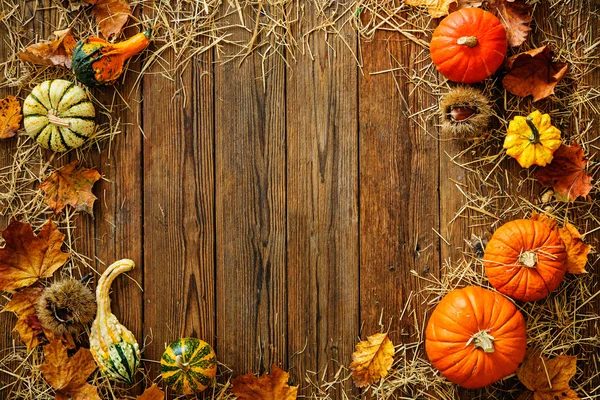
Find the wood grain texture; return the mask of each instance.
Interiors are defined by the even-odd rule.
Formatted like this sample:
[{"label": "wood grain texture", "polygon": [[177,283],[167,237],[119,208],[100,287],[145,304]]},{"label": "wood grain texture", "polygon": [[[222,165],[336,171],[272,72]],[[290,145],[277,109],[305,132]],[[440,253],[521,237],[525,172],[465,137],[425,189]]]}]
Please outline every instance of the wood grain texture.
[{"label": "wood grain texture", "polygon": [[[217,316],[217,348],[220,361],[232,366],[235,375],[268,370],[272,363],[283,364],[287,359],[286,326],[287,322],[286,267],[285,99],[285,70],[283,60],[276,56],[266,60],[263,66],[261,56],[254,52],[238,67],[238,61],[215,65],[215,109],[216,209]],[[240,29],[233,30],[232,41],[248,38],[254,27],[255,11],[249,7],[244,10],[244,18],[248,31]],[[227,16],[226,23],[237,24],[241,22],[236,12]],[[224,47],[224,54],[240,51],[231,44]],[[262,82],[263,71],[269,71]]]},{"label": "wood grain texture", "polygon": [[[436,131],[432,120],[426,122],[411,120],[407,116],[430,107],[434,100],[424,91],[413,90],[413,85],[404,75],[388,73],[371,75],[371,73],[396,67],[391,55],[406,68],[417,69],[423,66],[413,57],[422,50],[398,34],[387,32],[378,32],[373,40],[362,44],[365,74],[361,76],[359,89],[360,153],[360,219],[361,251],[360,290],[361,320],[363,324],[362,337],[392,326],[390,334],[393,341],[399,342],[405,333],[411,332],[412,316],[406,316],[404,321],[397,321],[410,292],[419,290],[421,284],[409,271],[414,270],[422,276],[439,274],[439,239],[433,230],[439,227],[439,165],[438,142],[427,133]],[[423,315],[423,308],[417,307],[418,315]]]},{"label": "wood grain texture", "polygon": [[[298,62],[291,67],[286,86],[288,154],[287,160],[288,192],[288,283],[288,343],[290,354],[290,365],[295,382],[303,383],[306,371],[316,371],[321,378],[332,379],[342,365],[349,365],[359,324],[358,294],[359,268],[358,174],[357,66],[354,57],[356,50],[356,37],[352,35],[350,26],[339,27],[341,36],[332,35],[328,38],[321,32],[312,35],[308,40],[305,54],[298,55]],[[307,6],[308,23],[316,24],[315,10]],[[347,394],[352,392],[351,383],[346,383]],[[342,398],[338,392],[335,398]]]}]

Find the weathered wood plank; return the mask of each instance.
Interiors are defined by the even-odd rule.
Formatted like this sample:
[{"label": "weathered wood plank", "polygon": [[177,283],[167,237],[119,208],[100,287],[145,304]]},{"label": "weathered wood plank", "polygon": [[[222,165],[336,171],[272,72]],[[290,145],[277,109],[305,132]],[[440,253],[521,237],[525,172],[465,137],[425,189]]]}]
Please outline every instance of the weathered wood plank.
[{"label": "weathered wood plank", "polygon": [[[263,70],[262,59],[256,51],[238,67],[238,61],[215,65],[216,188],[217,308],[218,358],[234,370],[234,376],[250,371],[259,372],[270,368],[270,363],[283,364],[287,359],[286,328],[286,250],[285,119],[284,75],[285,71],[283,60],[276,56],[266,60]],[[255,10],[248,6],[243,13],[248,32],[241,29],[232,30],[231,41],[248,41],[254,28]],[[226,18],[227,23],[240,24],[240,19],[236,12]],[[231,44],[223,47],[225,54],[240,51]],[[268,5],[264,5],[266,12],[271,12]],[[262,82],[263,71],[268,73]]]},{"label": "weathered wood plank", "polygon": [[[349,366],[359,326],[358,303],[359,291],[358,156],[357,84],[356,37],[348,24],[339,30],[341,37],[320,32],[313,34],[307,41],[305,51],[291,67],[286,86],[287,119],[288,233],[288,336],[290,363],[295,383],[304,382],[306,371],[318,372],[319,379],[332,379],[342,365]],[[317,25],[315,10],[307,6],[305,24]],[[352,393],[351,382],[346,382],[347,393]],[[341,398],[341,393],[337,393],[334,398]]]},{"label": "weathered wood plank", "polygon": [[[439,173],[438,142],[427,133],[436,131],[432,121],[410,120],[407,115],[429,108],[434,101],[425,91],[415,90],[413,84],[402,74],[383,73],[374,75],[370,73],[397,67],[390,54],[410,71],[423,67],[416,57],[422,49],[397,34],[389,32],[378,32],[372,42],[363,43],[364,74],[360,80],[359,102],[360,138],[360,216],[361,250],[360,291],[361,321],[364,325],[362,337],[391,326],[391,338],[398,342],[403,334],[411,331],[412,316],[406,315],[404,321],[397,320],[410,293],[419,290],[421,284],[409,273],[412,269],[422,276],[439,274],[439,239],[433,229],[438,229],[439,201],[438,193]],[[416,303],[419,317],[425,310]],[[383,326],[377,325],[381,319]]]}]

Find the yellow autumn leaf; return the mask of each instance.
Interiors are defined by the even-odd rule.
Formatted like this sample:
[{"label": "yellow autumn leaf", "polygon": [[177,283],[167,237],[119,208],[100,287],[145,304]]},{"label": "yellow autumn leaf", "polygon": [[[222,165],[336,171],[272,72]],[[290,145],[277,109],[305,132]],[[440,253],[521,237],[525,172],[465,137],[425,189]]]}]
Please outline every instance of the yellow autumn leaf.
[{"label": "yellow autumn leaf", "polygon": [[427,7],[429,15],[434,18],[438,18],[449,14],[449,9],[452,4],[457,2],[455,0],[405,0],[405,4],[412,6],[420,6]]},{"label": "yellow autumn leaf", "polygon": [[356,346],[356,350],[352,356],[353,360],[350,366],[355,385],[358,387],[365,387],[379,380],[387,375],[392,365],[395,351],[394,346],[387,333],[377,333],[367,338],[367,340],[359,342]]}]

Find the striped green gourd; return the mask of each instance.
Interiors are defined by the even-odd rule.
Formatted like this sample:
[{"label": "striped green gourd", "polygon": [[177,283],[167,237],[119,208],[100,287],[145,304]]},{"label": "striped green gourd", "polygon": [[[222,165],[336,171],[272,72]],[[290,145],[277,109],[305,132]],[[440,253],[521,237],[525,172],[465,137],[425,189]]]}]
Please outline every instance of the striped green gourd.
[{"label": "striped green gourd", "polygon": [[182,338],[170,344],[162,355],[161,364],[161,372],[164,382],[176,391],[183,394],[189,395],[203,391],[209,386],[211,380],[215,377],[217,369],[217,361],[214,351],[210,345],[200,339],[194,338]]},{"label": "striped green gourd", "polygon": [[95,119],[95,109],[84,90],[74,83],[60,79],[55,79],[42,82],[34,88],[23,104],[24,126],[27,133],[42,147],[58,152],[62,152],[79,147],[94,133],[96,128]]},{"label": "striped green gourd", "polygon": [[120,324],[116,317],[111,313],[109,292],[112,282],[117,276],[134,268],[134,261],[127,259],[122,259],[110,265],[100,278],[96,291],[97,303],[97,314],[92,326],[90,337],[90,350],[96,362],[103,374],[116,381],[132,385],[140,360],[140,353],[139,346],[134,336],[127,328]]}]

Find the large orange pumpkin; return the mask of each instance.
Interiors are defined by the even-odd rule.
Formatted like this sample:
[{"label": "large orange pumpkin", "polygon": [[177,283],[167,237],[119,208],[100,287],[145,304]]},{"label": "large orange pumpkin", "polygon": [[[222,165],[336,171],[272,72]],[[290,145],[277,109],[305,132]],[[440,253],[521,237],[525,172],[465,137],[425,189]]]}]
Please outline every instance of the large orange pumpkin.
[{"label": "large orange pumpkin", "polygon": [[514,372],[523,360],[526,352],[526,332],[524,319],[513,303],[501,294],[479,287],[472,286],[454,290],[442,299],[433,312],[427,326],[425,344],[428,358],[441,374],[449,380],[466,388],[472,389],[484,387]]},{"label": "large orange pumpkin", "polygon": [[431,57],[439,72],[450,80],[458,82],[471,83],[478,82],[492,75],[500,66],[503,62],[507,51],[507,44],[506,31],[497,17],[490,13],[479,8],[465,8],[452,13],[445,18],[434,31],[430,45]]},{"label": "large orange pumpkin", "polygon": [[500,292],[514,299],[524,301],[534,301],[542,299],[559,286],[565,274],[567,254],[564,243],[557,232],[543,222],[532,220],[521,219],[508,222],[496,230],[486,247],[484,258],[485,272],[490,283]]}]

